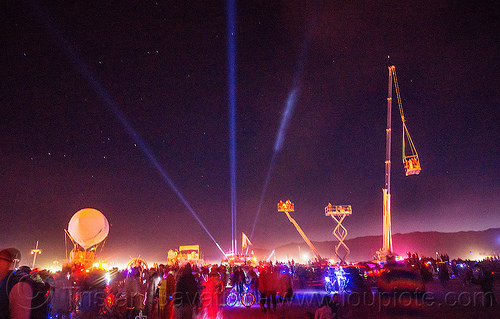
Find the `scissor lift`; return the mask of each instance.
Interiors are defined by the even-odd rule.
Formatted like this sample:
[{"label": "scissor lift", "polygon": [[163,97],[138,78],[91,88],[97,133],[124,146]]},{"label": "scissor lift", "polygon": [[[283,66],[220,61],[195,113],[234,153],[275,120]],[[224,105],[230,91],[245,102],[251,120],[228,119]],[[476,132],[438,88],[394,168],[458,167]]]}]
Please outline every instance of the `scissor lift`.
[{"label": "scissor lift", "polygon": [[[333,232],[333,234],[337,239],[339,241],[335,248],[335,252],[336,256],[340,259],[341,264],[346,264],[345,260],[347,256],[350,252],[350,250],[344,241],[347,235],[347,230],[342,224],[343,220],[348,216],[352,214],[352,209],[351,205],[332,205],[330,202],[325,208],[325,216],[331,216],[337,223],[337,224]],[[343,255],[340,255],[339,250],[342,246],[345,251]]]}]

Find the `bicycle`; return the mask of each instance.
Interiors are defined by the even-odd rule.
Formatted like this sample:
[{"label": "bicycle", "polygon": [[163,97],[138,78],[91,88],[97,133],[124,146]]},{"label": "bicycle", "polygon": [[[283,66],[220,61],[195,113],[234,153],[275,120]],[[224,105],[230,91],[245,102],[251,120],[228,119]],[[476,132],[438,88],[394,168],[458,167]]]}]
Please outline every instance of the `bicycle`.
[{"label": "bicycle", "polygon": [[236,288],[236,286],[232,288],[230,292],[226,298],[226,304],[231,307],[235,307],[238,303],[248,308],[255,304],[256,299],[254,295],[250,290],[249,286],[245,285],[244,284],[244,289],[243,293],[239,294]]},{"label": "bicycle", "polygon": [[328,294],[346,292],[350,283],[350,281],[347,275],[341,267],[336,269],[330,269],[327,274],[325,278],[325,290]]}]

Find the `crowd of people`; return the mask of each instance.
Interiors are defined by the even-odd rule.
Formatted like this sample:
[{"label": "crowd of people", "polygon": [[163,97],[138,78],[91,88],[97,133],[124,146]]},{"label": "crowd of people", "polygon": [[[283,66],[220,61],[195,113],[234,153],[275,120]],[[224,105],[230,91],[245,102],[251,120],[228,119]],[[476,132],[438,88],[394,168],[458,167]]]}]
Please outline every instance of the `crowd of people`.
[{"label": "crowd of people", "polygon": [[437,278],[445,290],[448,289],[448,284],[451,278],[455,278],[461,281],[462,290],[475,285],[479,285],[484,295],[484,305],[490,307],[496,305],[496,298],[493,290],[495,278],[494,274],[500,274],[500,261],[497,257],[484,259],[483,261],[479,262],[469,260],[455,259],[451,260],[447,254],[441,254],[437,259],[429,258],[420,258],[417,253],[409,254],[406,260],[407,265],[412,267],[415,271],[419,272],[423,281],[428,282],[433,280],[433,273],[437,273]]},{"label": "crowd of people", "polygon": [[[199,317],[206,318],[218,318],[227,296],[231,293],[241,296],[245,293],[252,293],[253,301],[258,304],[262,313],[274,312],[281,301],[284,308],[294,295],[293,287],[305,288],[306,282],[323,278],[329,271],[320,267],[305,267],[291,263],[261,263],[257,266],[237,265],[192,265],[188,263],[181,265],[157,265],[149,269],[137,267],[123,270],[114,269],[108,272],[101,269],[87,270],[66,266],[56,273],[45,271],[32,271],[28,266],[14,267],[20,259],[20,253],[16,248],[0,250],[0,318],[68,318],[122,318],[131,319],[138,318],[179,319]],[[485,293],[487,305],[495,306],[496,302],[493,292],[493,274],[500,271],[498,260],[475,263],[458,260],[450,261],[443,256],[433,263],[426,261],[414,254],[409,254],[406,263],[409,268],[421,273],[423,281],[432,280],[435,273],[445,288],[450,277],[459,278],[464,286],[478,284]],[[340,310],[339,295],[325,296],[315,313],[308,313],[313,318],[333,318]],[[356,271],[356,278],[351,278],[352,289],[362,286],[355,281],[364,276]],[[38,301],[31,296],[39,296]],[[293,278],[297,280],[292,286]]]},{"label": "crowd of people", "polygon": [[[106,285],[102,272],[98,270],[85,274],[82,278],[67,276],[65,271],[59,277],[69,285],[75,285],[79,287],[80,299],[78,311],[81,318],[93,318],[103,311],[108,311],[122,318],[132,318],[143,316],[150,318],[170,319],[175,312],[175,318],[193,318],[193,314],[198,315],[202,312],[205,318],[216,318],[224,299],[231,287],[240,295],[245,291],[249,291],[259,303],[263,312],[276,310],[277,302],[277,296],[284,300],[292,298],[292,278],[290,269],[286,264],[274,265],[270,263],[259,267],[243,266],[226,266],[220,265],[198,266],[187,263],[181,267],[177,265],[170,266],[161,264],[154,268],[148,269],[133,268],[125,271],[116,271],[111,275]],[[54,314],[64,318],[73,307],[67,301],[64,312],[58,305],[54,305]],[[54,294],[57,300],[69,300],[69,289],[62,289],[61,293],[66,294],[67,298],[60,298],[56,287]]]},{"label": "crowd of people", "polygon": [[[27,303],[34,292],[34,282],[44,283],[43,294],[48,298],[43,305],[44,318],[105,318],[148,318],[169,319],[174,317],[178,319],[191,318],[201,315],[205,318],[216,318],[227,295],[233,289],[239,296],[244,292],[250,292],[253,296],[263,312],[276,310],[278,300],[290,300],[293,294],[292,287],[292,265],[263,263],[256,267],[242,265],[238,266],[213,265],[199,266],[188,263],[184,265],[159,265],[149,269],[143,269],[139,267],[123,270],[114,269],[108,272],[101,269],[87,270],[64,266],[61,271],[53,274],[46,271],[33,271],[25,266],[13,270],[15,261],[20,259],[20,251],[13,249],[3,249],[0,259],[2,286],[0,292],[10,292],[9,296],[1,296],[0,311],[0,318],[28,318],[34,314],[29,312],[33,305]],[[25,279],[11,279],[21,273],[25,274]]]}]

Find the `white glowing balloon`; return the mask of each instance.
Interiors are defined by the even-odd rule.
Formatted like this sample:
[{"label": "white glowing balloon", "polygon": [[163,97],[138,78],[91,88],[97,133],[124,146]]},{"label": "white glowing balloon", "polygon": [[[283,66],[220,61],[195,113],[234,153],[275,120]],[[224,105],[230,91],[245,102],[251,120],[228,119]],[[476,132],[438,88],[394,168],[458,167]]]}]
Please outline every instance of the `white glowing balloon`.
[{"label": "white glowing balloon", "polygon": [[107,219],[102,213],[95,209],[89,208],[81,209],[73,215],[68,226],[68,231],[74,240],[85,249],[89,248],[103,241],[107,236],[109,232],[109,224]]}]

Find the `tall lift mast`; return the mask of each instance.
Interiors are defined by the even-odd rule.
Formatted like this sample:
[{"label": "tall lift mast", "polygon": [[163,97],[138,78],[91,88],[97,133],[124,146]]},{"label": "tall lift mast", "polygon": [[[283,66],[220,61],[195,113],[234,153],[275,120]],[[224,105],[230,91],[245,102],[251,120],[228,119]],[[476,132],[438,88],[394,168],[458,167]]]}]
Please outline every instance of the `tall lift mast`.
[{"label": "tall lift mast", "polygon": [[[389,66],[387,107],[386,147],[385,174],[385,183],[383,191],[383,246],[380,252],[376,252],[382,257],[391,256],[393,251],[391,221],[391,210],[390,199],[391,195],[390,188],[391,158],[391,140],[392,96],[392,86],[394,81],[401,118],[403,125],[403,144],[402,155],[406,176],[419,174],[421,170],[418,154],[409,133],[404,115],[395,68],[395,66]],[[410,154],[406,156],[405,144],[405,137],[408,141],[408,144],[410,148]]]},{"label": "tall lift mast", "polygon": [[382,255],[391,255],[393,250],[392,243],[391,218],[390,203],[390,182],[391,160],[391,141],[392,97],[392,67],[389,67],[388,92],[387,103],[387,116],[386,139],[386,148],[385,171],[385,182],[383,192],[383,240]]}]

